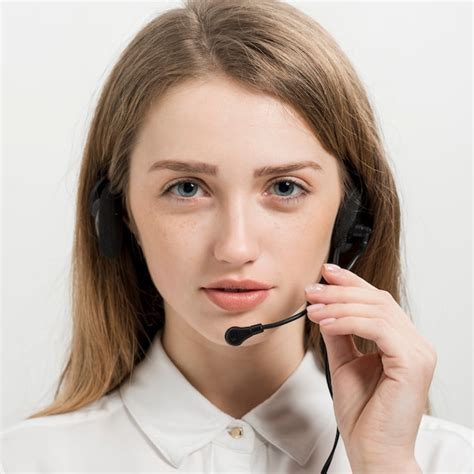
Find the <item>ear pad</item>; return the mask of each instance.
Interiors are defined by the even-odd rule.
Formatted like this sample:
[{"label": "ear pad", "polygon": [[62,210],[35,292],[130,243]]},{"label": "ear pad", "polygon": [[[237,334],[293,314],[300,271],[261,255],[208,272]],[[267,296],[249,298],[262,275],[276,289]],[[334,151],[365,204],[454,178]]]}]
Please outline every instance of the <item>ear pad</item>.
[{"label": "ear pad", "polygon": [[369,237],[372,231],[373,221],[373,217],[368,207],[368,198],[365,186],[351,163],[349,161],[346,165],[351,181],[351,189],[340,207],[334,224],[331,242],[331,262],[335,261],[334,259],[337,253],[337,261],[340,255],[352,249],[354,243],[361,242],[363,251],[368,242]]},{"label": "ear pad", "polygon": [[343,253],[350,249],[352,245],[350,236],[358,217],[360,206],[361,208],[361,192],[355,187],[351,189],[351,190],[341,206],[338,212],[334,226],[334,230],[332,235],[331,244],[332,249],[340,248],[340,252]]},{"label": "ear pad", "polygon": [[98,237],[100,250],[101,254],[109,258],[117,257],[120,253],[123,239],[123,233],[122,210],[120,195],[115,195],[110,192],[110,183],[105,176],[96,183],[91,192],[89,197],[90,211],[91,216],[94,217],[96,233]]}]

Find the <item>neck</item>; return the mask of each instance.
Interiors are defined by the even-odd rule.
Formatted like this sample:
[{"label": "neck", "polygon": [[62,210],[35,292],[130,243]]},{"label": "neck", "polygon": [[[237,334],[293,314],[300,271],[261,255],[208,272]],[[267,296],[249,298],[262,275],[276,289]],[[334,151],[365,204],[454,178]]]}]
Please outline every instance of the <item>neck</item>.
[{"label": "neck", "polygon": [[218,408],[236,419],[240,419],[248,412],[272,395],[296,369],[304,357],[304,335],[305,317],[301,318],[279,327],[267,330],[248,339],[240,346],[230,346],[224,340],[225,329],[222,333],[221,341],[213,341],[197,331],[176,314],[168,313],[161,337],[162,345],[168,356],[188,381],[206,398]]}]

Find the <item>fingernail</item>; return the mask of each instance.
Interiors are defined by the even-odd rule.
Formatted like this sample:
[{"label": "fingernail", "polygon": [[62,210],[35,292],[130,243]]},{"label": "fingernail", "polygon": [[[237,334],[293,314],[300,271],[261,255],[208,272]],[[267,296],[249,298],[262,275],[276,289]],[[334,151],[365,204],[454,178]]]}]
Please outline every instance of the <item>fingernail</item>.
[{"label": "fingernail", "polygon": [[313,313],[318,311],[325,307],[326,305],[322,303],[317,303],[319,304],[315,304],[309,305],[306,309],[308,313],[309,314],[313,314]]},{"label": "fingernail", "polygon": [[321,291],[324,287],[325,285],[317,283],[318,284],[314,284],[314,283],[306,286],[305,289],[306,292],[312,292]]},{"label": "fingernail", "polygon": [[329,264],[325,263],[324,265],[325,269],[329,271],[330,272],[336,272],[340,270],[341,269],[338,265],[334,264]]},{"label": "fingernail", "polygon": [[328,318],[320,321],[319,324],[321,326],[327,325],[332,323],[337,319],[335,318]]}]

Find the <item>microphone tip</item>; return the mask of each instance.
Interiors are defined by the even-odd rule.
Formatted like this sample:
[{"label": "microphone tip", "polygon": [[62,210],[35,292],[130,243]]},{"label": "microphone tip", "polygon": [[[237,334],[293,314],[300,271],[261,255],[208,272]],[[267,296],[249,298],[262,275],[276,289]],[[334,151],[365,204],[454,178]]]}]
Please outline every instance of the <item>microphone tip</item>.
[{"label": "microphone tip", "polygon": [[231,327],[226,331],[225,335],[225,339],[228,344],[236,346],[241,344],[242,343],[241,339],[238,334],[238,331],[236,331],[237,327]]},{"label": "microphone tip", "polygon": [[241,345],[243,341],[256,334],[263,332],[263,327],[261,323],[246,327],[232,327],[228,329],[225,334],[225,339],[228,344],[235,346]]}]

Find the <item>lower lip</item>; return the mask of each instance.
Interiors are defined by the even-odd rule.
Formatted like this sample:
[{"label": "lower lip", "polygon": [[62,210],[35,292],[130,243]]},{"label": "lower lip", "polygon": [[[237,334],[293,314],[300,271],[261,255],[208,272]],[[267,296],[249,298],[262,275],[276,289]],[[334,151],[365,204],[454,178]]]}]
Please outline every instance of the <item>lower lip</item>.
[{"label": "lower lip", "polygon": [[269,295],[270,289],[262,290],[254,290],[243,292],[225,292],[221,290],[209,289],[204,288],[205,293],[211,301],[224,310],[233,311],[247,311],[253,309],[264,301],[267,297]]}]

